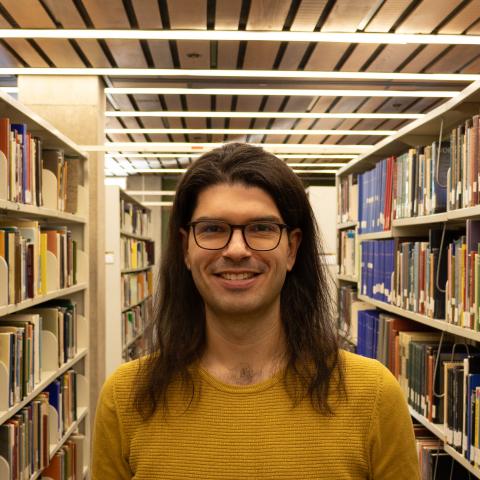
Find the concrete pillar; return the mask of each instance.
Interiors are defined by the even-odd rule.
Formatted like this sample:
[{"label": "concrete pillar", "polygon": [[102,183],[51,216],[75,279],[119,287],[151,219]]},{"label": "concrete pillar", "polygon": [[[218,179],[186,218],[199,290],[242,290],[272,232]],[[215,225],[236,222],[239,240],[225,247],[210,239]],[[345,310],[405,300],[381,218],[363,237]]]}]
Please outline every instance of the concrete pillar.
[{"label": "concrete pillar", "polygon": [[[41,116],[78,145],[96,145],[104,143],[105,97],[101,80],[95,76],[23,76],[18,76],[19,100]],[[105,250],[104,153],[90,153],[88,160],[89,215],[88,239],[90,260],[89,277],[89,300],[90,306],[88,314],[90,333],[88,364],[90,382],[90,419],[93,420],[98,394],[105,378],[105,279],[104,256]]]}]

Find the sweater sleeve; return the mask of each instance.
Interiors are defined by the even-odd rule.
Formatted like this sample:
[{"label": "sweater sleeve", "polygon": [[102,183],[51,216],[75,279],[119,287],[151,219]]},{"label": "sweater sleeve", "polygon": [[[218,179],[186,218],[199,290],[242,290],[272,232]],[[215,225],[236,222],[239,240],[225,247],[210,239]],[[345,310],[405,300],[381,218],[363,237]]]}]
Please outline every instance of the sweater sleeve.
[{"label": "sweater sleeve", "polygon": [[376,406],[373,413],[368,445],[370,456],[370,480],[420,480],[420,474],[411,418],[401,388],[394,376],[384,367],[380,365],[381,377]]},{"label": "sweater sleeve", "polygon": [[133,478],[133,474],[128,463],[126,455],[122,447],[123,443],[122,427],[119,413],[115,399],[115,373],[106,382],[102,389],[97,407],[95,420],[93,442],[92,475],[92,480],[104,480],[108,479],[125,480]]}]

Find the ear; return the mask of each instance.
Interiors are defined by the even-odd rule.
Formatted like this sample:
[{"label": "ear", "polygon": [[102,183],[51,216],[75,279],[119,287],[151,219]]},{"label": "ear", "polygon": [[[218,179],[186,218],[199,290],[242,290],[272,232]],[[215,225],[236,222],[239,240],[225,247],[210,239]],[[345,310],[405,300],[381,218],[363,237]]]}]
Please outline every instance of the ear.
[{"label": "ear", "polygon": [[287,270],[290,272],[293,268],[295,263],[296,257],[302,238],[302,231],[298,228],[289,232],[288,241],[288,249],[287,266]]},{"label": "ear", "polygon": [[190,270],[190,263],[188,246],[188,242],[189,232],[182,228],[180,228],[179,232],[181,239],[185,265],[186,265],[187,269]]}]

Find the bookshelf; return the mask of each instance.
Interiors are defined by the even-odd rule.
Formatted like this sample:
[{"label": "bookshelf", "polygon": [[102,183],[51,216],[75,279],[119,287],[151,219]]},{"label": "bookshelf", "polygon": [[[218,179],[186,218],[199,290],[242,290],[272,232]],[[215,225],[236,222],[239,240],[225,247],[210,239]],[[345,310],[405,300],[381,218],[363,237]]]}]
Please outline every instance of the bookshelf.
[{"label": "bookshelf", "polygon": [[[480,220],[480,202],[478,193],[480,165],[480,133],[477,116],[480,112],[480,82],[475,82],[455,97],[377,144],[337,172],[337,196],[339,203],[337,218],[337,233],[350,229],[357,229],[356,255],[359,262],[356,276],[336,275],[341,287],[356,284],[357,291],[356,300],[369,308],[423,325],[435,331],[446,332],[456,343],[470,345],[473,349],[480,344],[480,329],[476,320],[480,312],[480,297],[476,290],[480,282],[474,261],[477,253],[476,221]],[[389,239],[394,242],[391,284],[377,277],[373,291],[377,293],[390,285],[385,302],[362,293],[362,281],[371,282],[368,272],[372,267],[370,257],[363,250],[364,242],[371,241],[381,242]],[[443,442],[444,450],[476,477],[480,479],[480,469],[447,441],[445,424],[434,424],[410,406],[410,414]],[[437,308],[442,295],[445,300],[444,314],[435,318],[427,302],[433,300]],[[461,299],[447,294],[463,291]],[[403,295],[407,298],[408,308],[398,306],[404,301]],[[387,160],[392,162],[392,167],[379,165]],[[435,243],[435,234],[442,238],[440,244]],[[340,336],[348,339],[348,332],[341,331]],[[446,204],[437,208],[441,201],[444,194]],[[356,219],[350,212],[360,210]],[[354,186],[357,199],[351,198]],[[430,248],[426,254],[420,248]],[[423,299],[414,295],[420,291]],[[378,169],[381,175],[371,173]],[[433,298],[428,297],[427,286]],[[466,436],[467,432],[460,430],[460,434]],[[399,167],[403,161],[406,168]],[[440,172],[444,166],[444,177]]]},{"label": "bookshelf", "polygon": [[[33,427],[26,423],[21,428],[22,422],[31,413],[34,417],[41,399],[49,405],[44,412],[46,422],[42,428],[48,441],[42,466],[32,461],[33,469],[27,468],[30,480],[39,478],[56,453],[78,434],[84,441],[84,455],[79,459],[83,471],[88,475],[89,427],[89,322],[88,173],[88,158],[71,140],[38,115],[10,96],[0,92],[0,247],[0,334],[3,348],[9,345],[11,355],[0,356],[0,435],[25,428],[24,432]],[[7,457],[14,447],[29,462],[29,453],[36,454],[38,443],[28,445],[28,454],[21,445],[7,443],[4,435],[0,441],[0,478],[9,479],[14,471]],[[75,420],[64,424],[58,416],[63,410],[54,406],[52,394],[47,398],[44,392],[54,385],[60,385],[64,394],[70,388],[68,395]],[[18,386],[20,393],[11,398],[12,373],[23,379]],[[57,332],[50,330],[51,322],[45,318],[55,314]],[[60,420],[65,428],[59,433],[58,427]],[[21,354],[25,360],[21,364],[16,360]],[[52,154],[59,158],[57,163],[51,159]],[[13,287],[14,297],[8,294]],[[21,126],[12,128],[12,124]]]},{"label": "bookshelf", "polygon": [[[105,197],[109,212],[106,221],[106,290],[108,294],[106,306],[106,336],[109,340],[106,346],[105,354],[107,375],[111,373],[123,362],[131,359],[141,352],[144,329],[152,314],[152,292],[154,253],[154,242],[151,236],[151,211],[115,185],[105,185]],[[115,284],[119,288],[111,288]]]}]

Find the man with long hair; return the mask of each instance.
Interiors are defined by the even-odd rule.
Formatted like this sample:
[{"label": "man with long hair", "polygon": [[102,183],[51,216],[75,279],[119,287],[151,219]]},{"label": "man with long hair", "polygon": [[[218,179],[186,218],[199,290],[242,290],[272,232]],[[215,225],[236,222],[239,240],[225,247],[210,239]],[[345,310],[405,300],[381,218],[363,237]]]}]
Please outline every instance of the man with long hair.
[{"label": "man with long hair", "polygon": [[320,244],[315,220],[301,181],[284,162],[263,149],[245,144],[229,144],[203,155],[190,167],[178,185],[170,220],[168,244],[163,256],[155,318],[150,330],[151,343],[147,356],[121,366],[105,383],[97,410],[94,435],[93,480],[220,479],[284,479],[417,480],[419,475],[412,425],[400,387],[393,376],[379,362],[339,350],[335,331],[326,269],[320,262]]}]

